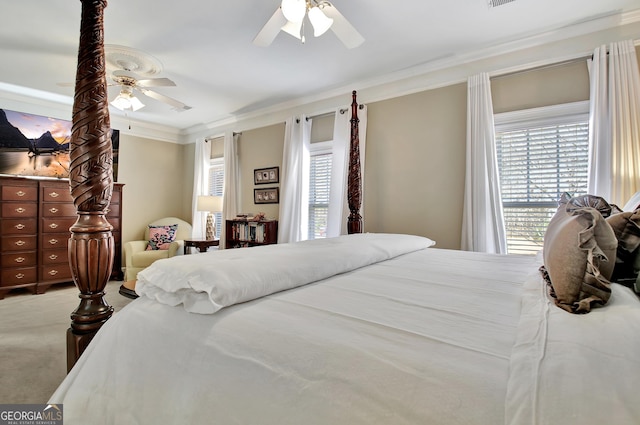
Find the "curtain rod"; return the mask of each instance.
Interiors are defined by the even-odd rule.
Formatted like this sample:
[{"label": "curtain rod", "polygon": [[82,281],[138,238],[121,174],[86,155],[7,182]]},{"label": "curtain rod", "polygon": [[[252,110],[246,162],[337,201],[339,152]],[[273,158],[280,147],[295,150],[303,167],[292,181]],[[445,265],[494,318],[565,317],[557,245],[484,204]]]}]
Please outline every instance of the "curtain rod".
[{"label": "curtain rod", "polygon": [[[339,110],[340,114],[343,114],[349,111],[351,109],[349,108],[344,108]],[[358,107],[359,110],[363,109],[365,105],[363,104],[359,104]]]},{"label": "curtain rod", "polygon": [[[225,137],[223,136],[215,136],[217,137],[205,138],[204,142],[209,142],[216,139],[222,139]],[[242,132],[233,132],[232,134],[233,136],[238,135],[242,135]]]}]

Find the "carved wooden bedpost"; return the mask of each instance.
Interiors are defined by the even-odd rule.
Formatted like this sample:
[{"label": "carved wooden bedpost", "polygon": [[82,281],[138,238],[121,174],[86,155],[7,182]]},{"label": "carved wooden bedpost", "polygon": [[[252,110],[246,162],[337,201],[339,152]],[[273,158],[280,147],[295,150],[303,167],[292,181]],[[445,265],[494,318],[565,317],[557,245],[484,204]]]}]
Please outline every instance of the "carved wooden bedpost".
[{"label": "carved wooden bedpost", "polygon": [[350,213],[347,224],[347,234],[362,233],[363,229],[362,216],[360,215],[361,197],[362,188],[361,183],[361,173],[359,141],[359,120],[357,115],[358,105],[356,99],[356,91],[352,91],[352,102],[351,106],[352,116],[350,121],[351,125],[350,150],[348,177],[348,190],[347,197]]},{"label": "carved wooden bedpost", "polygon": [[71,325],[67,332],[67,366],[70,370],[101,326],[111,317],[113,310],[104,299],[104,289],[109,279],[114,259],[114,240],[112,234],[112,227],[105,218],[106,210],[110,203],[113,188],[112,159],[104,51],[103,15],[107,0],[80,0],[82,4],[82,15],[72,122],[72,130],[70,152],[70,188],[78,216],[76,223],[72,226],[68,247],[70,265],[73,279],[80,292],[80,304],[71,314]]}]

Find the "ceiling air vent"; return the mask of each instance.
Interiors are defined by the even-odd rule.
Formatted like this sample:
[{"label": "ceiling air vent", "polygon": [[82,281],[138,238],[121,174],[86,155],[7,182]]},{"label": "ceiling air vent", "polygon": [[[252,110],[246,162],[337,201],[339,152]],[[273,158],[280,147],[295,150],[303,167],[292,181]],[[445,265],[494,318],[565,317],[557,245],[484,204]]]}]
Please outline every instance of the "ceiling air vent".
[{"label": "ceiling air vent", "polygon": [[514,1],[516,0],[490,0],[488,1],[489,7],[497,7]]}]

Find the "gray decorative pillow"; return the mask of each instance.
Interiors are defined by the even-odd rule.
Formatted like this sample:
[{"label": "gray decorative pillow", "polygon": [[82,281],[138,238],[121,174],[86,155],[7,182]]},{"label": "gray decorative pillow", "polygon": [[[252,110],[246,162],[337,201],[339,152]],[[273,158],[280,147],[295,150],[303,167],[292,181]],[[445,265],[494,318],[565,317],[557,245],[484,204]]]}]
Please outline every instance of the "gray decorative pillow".
[{"label": "gray decorative pillow", "polygon": [[610,281],[615,263],[618,242],[613,230],[598,209],[585,205],[594,201],[600,210],[611,211],[610,207],[601,197],[582,197],[578,199],[562,200],[545,233],[543,254],[544,260],[544,274],[550,287],[550,293],[557,306],[573,313],[588,313],[594,304],[605,304],[611,296]]},{"label": "gray decorative pillow", "polygon": [[607,221],[614,231],[618,242],[618,246],[616,256],[616,262],[611,280],[620,283],[630,286],[634,283],[638,274],[638,265],[640,253],[640,209],[632,212],[624,212],[607,217]]}]

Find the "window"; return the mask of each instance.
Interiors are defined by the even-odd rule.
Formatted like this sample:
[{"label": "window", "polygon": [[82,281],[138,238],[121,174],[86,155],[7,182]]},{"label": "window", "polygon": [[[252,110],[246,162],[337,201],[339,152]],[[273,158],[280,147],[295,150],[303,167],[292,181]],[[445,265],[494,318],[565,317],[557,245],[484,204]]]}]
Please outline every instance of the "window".
[{"label": "window", "polygon": [[585,194],[587,189],[588,151],[588,102],[575,103],[496,115],[496,143],[502,200],[507,239],[507,250],[509,254],[534,254],[542,248],[544,235],[547,226],[557,207],[557,202],[563,192],[567,192],[573,195]]},{"label": "window", "polygon": [[[208,176],[208,195],[213,196],[222,196],[224,188],[224,158],[215,158],[211,160]],[[214,213],[215,221],[215,231],[218,238],[221,235],[222,223],[222,212],[218,212]]]},{"label": "window", "polygon": [[326,238],[326,234],[328,213],[332,163],[331,142],[311,143],[310,156],[309,197],[308,239]]}]

